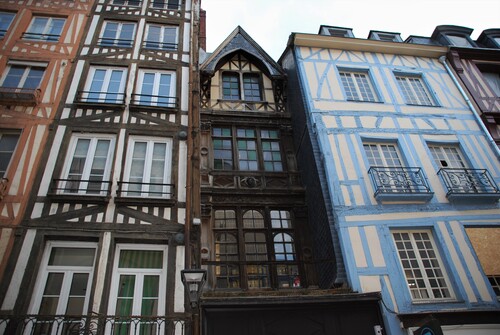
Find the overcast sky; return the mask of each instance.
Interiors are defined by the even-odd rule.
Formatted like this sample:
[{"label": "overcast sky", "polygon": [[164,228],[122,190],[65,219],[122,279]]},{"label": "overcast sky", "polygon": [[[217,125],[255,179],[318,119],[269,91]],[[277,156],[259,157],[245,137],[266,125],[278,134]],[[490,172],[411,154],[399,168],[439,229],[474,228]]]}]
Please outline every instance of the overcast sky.
[{"label": "overcast sky", "polygon": [[201,6],[207,13],[207,51],[211,52],[239,25],[276,61],[285,49],[289,35],[293,32],[317,34],[320,24],[352,28],[355,38],[367,38],[369,30],[376,30],[400,33],[404,41],[409,35],[430,36],[437,25],[458,25],[474,29],[471,37],[475,40],[484,29],[500,28],[500,0],[201,0]]}]

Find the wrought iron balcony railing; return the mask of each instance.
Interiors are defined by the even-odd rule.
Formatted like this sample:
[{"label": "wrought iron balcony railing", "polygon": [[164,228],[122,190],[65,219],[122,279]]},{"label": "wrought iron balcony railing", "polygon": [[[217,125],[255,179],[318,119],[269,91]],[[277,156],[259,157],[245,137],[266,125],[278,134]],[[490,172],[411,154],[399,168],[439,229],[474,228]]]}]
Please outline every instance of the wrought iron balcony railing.
[{"label": "wrought iron balcony railing", "polygon": [[175,43],[162,42],[154,41],[147,41],[147,40],[143,42],[143,48],[147,49],[162,50],[177,50],[179,44]]},{"label": "wrought iron balcony railing", "polygon": [[117,197],[133,197],[167,199],[171,199],[174,193],[175,184],[154,183],[132,182],[127,182],[122,181],[118,182]]},{"label": "wrought iron balcony railing", "polygon": [[76,316],[70,315],[51,315],[47,316],[37,315],[0,315],[0,334],[25,335],[23,334],[38,335],[43,335],[47,334],[56,335],[126,335],[156,335],[160,334],[179,335],[189,334],[191,329],[192,322],[189,318],[181,316],[165,317],[167,316],[111,316],[93,314],[91,315]]},{"label": "wrought iron balcony railing", "polygon": [[417,167],[370,167],[368,172],[371,177],[375,190],[375,198],[378,200],[383,200],[406,201],[410,200],[419,201],[427,201],[431,199],[433,195],[423,172],[421,168]]},{"label": "wrought iron balcony railing", "polygon": [[34,106],[38,104],[41,100],[41,91],[39,88],[35,89],[29,88],[7,87],[0,87],[0,103],[6,105],[8,104],[24,106]]},{"label": "wrought iron balcony railing", "polygon": [[30,40],[41,41],[56,42],[60,39],[60,34],[44,34],[40,33],[24,32],[22,36],[23,39]]},{"label": "wrought iron balcony railing", "polygon": [[82,195],[97,196],[106,197],[110,195],[111,185],[111,181],[96,180],[70,179],[54,179],[51,188],[51,194],[68,195]]},{"label": "wrought iron balcony railing", "polygon": [[132,94],[131,105],[140,106],[151,107],[172,108],[176,108],[178,105],[178,97],[163,96],[159,95],[137,94]]},{"label": "wrought iron balcony railing", "polygon": [[180,6],[180,1],[176,0],[153,0],[152,3],[152,8],[159,9],[178,10],[180,9],[181,5]]},{"label": "wrought iron balcony railing", "polygon": [[137,7],[141,5],[142,4],[142,0],[112,0],[111,3],[111,4],[116,5],[121,5],[126,6]]},{"label": "wrought iron balcony railing", "polygon": [[479,201],[489,200],[492,201],[498,201],[500,198],[500,191],[491,175],[487,169],[446,168],[441,168],[438,172],[447,189],[447,196],[449,200],[464,200],[471,201],[475,199]]},{"label": "wrought iron balcony railing", "polygon": [[98,45],[104,47],[128,48],[131,48],[133,44],[133,40],[131,39],[108,38],[103,37],[98,39]]},{"label": "wrought iron balcony railing", "polygon": [[121,105],[125,103],[125,93],[120,93],[101,91],[79,91],[77,95],[77,101],[85,103],[100,104],[116,104]]}]

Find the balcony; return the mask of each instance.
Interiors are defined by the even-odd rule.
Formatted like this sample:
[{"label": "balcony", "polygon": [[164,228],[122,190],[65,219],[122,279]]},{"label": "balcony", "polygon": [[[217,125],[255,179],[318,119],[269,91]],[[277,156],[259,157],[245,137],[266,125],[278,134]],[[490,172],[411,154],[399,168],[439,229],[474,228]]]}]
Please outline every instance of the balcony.
[{"label": "balcony", "polygon": [[177,43],[162,42],[154,41],[146,41],[148,40],[144,41],[142,45],[144,49],[160,50],[171,51],[176,51],[178,47]]},{"label": "balcony", "polygon": [[53,179],[49,194],[54,200],[60,199],[58,200],[68,201],[70,198],[78,201],[84,201],[105,202],[109,199],[111,187],[111,181],[74,179]]},{"label": "balcony", "polygon": [[35,106],[41,102],[42,93],[40,89],[21,88],[13,87],[0,87],[0,103],[4,105],[10,105],[31,106]]},{"label": "balcony", "polygon": [[0,315],[0,333],[4,334],[33,334],[40,335],[44,334],[65,335],[96,335],[100,334],[113,335],[118,334],[137,335],[142,334],[146,335],[161,334],[182,335],[191,333],[191,320],[180,315],[171,317],[165,316],[110,316],[93,314],[91,315],[75,316],[71,315],[51,315],[47,316],[35,315]]},{"label": "balcony", "polygon": [[122,181],[118,182],[117,197],[116,202],[123,203],[135,203],[139,202],[171,205],[175,203],[174,197],[175,185],[173,184],[155,183],[133,182],[127,182]]},{"label": "balcony", "polygon": [[170,108],[170,109],[178,107],[178,97],[162,96],[158,95],[138,94],[133,94],[130,103],[132,107],[148,108],[157,109]]},{"label": "balcony", "polygon": [[447,199],[453,202],[458,202],[465,201],[474,203],[495,202],[500,199],[500,192],[496,184],[488,170],[484,169],[447,168],[441,168],[438,172],[447,189]]},{"label": "balcony", "polygon": [[60,39],[60,34],[45,34],[29,32],[25,32],[22,36],[22,39],[26,40],[41,41],[56,42]]},{"label": "balcony", "polygon": [[90,91],[78,91],[77,95],[76,100],[81,103],[92,104],[97,104],[114,105],[123,106],[125,103],[125,94],[123,93],[112,92]]},{"label": "balcony", "polygon": [[123,48],[131,48],[133,45],[133,40],[129,39],[109,38],[108,38],[103,37],[98,39],[97,44],[101,47]]},{"label": "balcony", "polygon": [[433,195],[421,168],[417,167],[370,167],[368,173],[371,177],[375,190],[374,196],[377,200],[384,201],[429,201],[433,196]]}]

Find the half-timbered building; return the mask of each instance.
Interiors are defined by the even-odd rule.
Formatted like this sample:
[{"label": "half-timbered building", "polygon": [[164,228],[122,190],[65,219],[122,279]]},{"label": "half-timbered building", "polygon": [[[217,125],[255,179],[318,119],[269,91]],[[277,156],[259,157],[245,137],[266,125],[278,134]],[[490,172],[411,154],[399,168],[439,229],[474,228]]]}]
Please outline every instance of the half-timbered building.
[{"label": "half-timbered building", "polygon": [[[8,264],[10,280],[2,292],[2,311],[17,316],[18,327],[38,334],[100,333],[113,334],[183,334],[186,328],[184,309],[184,289],[180,279],[180,270],[185,267],[185,223],[190,221],[196,208],[190,197],[188,156],[192,150],[190,115],[193,111],[190,82],[197,81],[196,73],[199,21],[199,2],[195,0],[96,0],[85,26],[73,26],[79,32],[86,32],[78,53],[72,60],[74,69],[72,79],[63,86],[64,96],[42,157],[46,165],[37,176],[26,216],[12,252],[16,257]],[[14,331],[16,322],[2,324],[8,335]]]},{"label": "half-timbered building", "polygon": [[[320,189],[306,181],[306,192],[321,192],[333,219],[330,223],[332,240],[338,239],[349,286],[356,292],[380,292],[385,328],[374,333],[395,335],[412,334],[498,334],[500,327],[500,306],[495,292],[478,257],[478,245],[490,246],[481,250],[493,264],[499,260],[498,248],[493,245],[500,223],[499,191],[500,169],[498,150],[458,82],[446,59],[448,48],[432,38],[412,37],[404,43],[398,33],[372,31],[367,39],[354,38],[351,28],[321,26],[318,35],[293,33],[279,62],[288,74],[288,104],[292,117],[296,143],[299,169],[303,171],[315,171],[322,181]],[[309,210],[320,208],[320,202],[308,201]]]},{"label": "half-timbered building", "polygon": [[43,161],[42,157],[51,124],[57,113],[64,89],[69,83],[69,77],[72,67],[72,61],[77,54],[78,48],[93,1],[86,0],[64,1],[37,1],[8,0],[0,2],[0,185],[0,283],[3,276],[7,261],[10,256],[18,226],[25,212],[37,171]]},{"label": "half-timbered building", "polygon": [[216,50],[205,59],[201,66],[201,95],[199,153],[202,214],[200,225],[192,233],[200,236],[200,250],[194,261],[208,270],[208,280],[201,302],[202,334],[210,335],[239,334],[353,334],[370,333],[382,324],[378,302],[378,294],[358,294],[351,292],[342,279],[345,274],[338,265],[328,228],[326,211],[308,211],[305,194],[297,166],[290,115],[286,107],[286,76],[282,69],[241,27],[237,27]]}]

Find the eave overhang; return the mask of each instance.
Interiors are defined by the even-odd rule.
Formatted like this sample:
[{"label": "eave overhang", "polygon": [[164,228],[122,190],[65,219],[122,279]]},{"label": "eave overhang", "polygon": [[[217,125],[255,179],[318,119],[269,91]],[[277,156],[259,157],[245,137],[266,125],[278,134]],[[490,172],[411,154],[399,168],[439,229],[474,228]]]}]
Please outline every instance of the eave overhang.
[{"label": "eave overhang", "polygon": [[446,55],[449,47],[414,44],[395,42],[390,42],[352,38],[326,36],[310,34],[294,33],[290,37],[288,47],[308,47],[343,50],[379,53],[401,55],[421,57],[436,58]]}]

